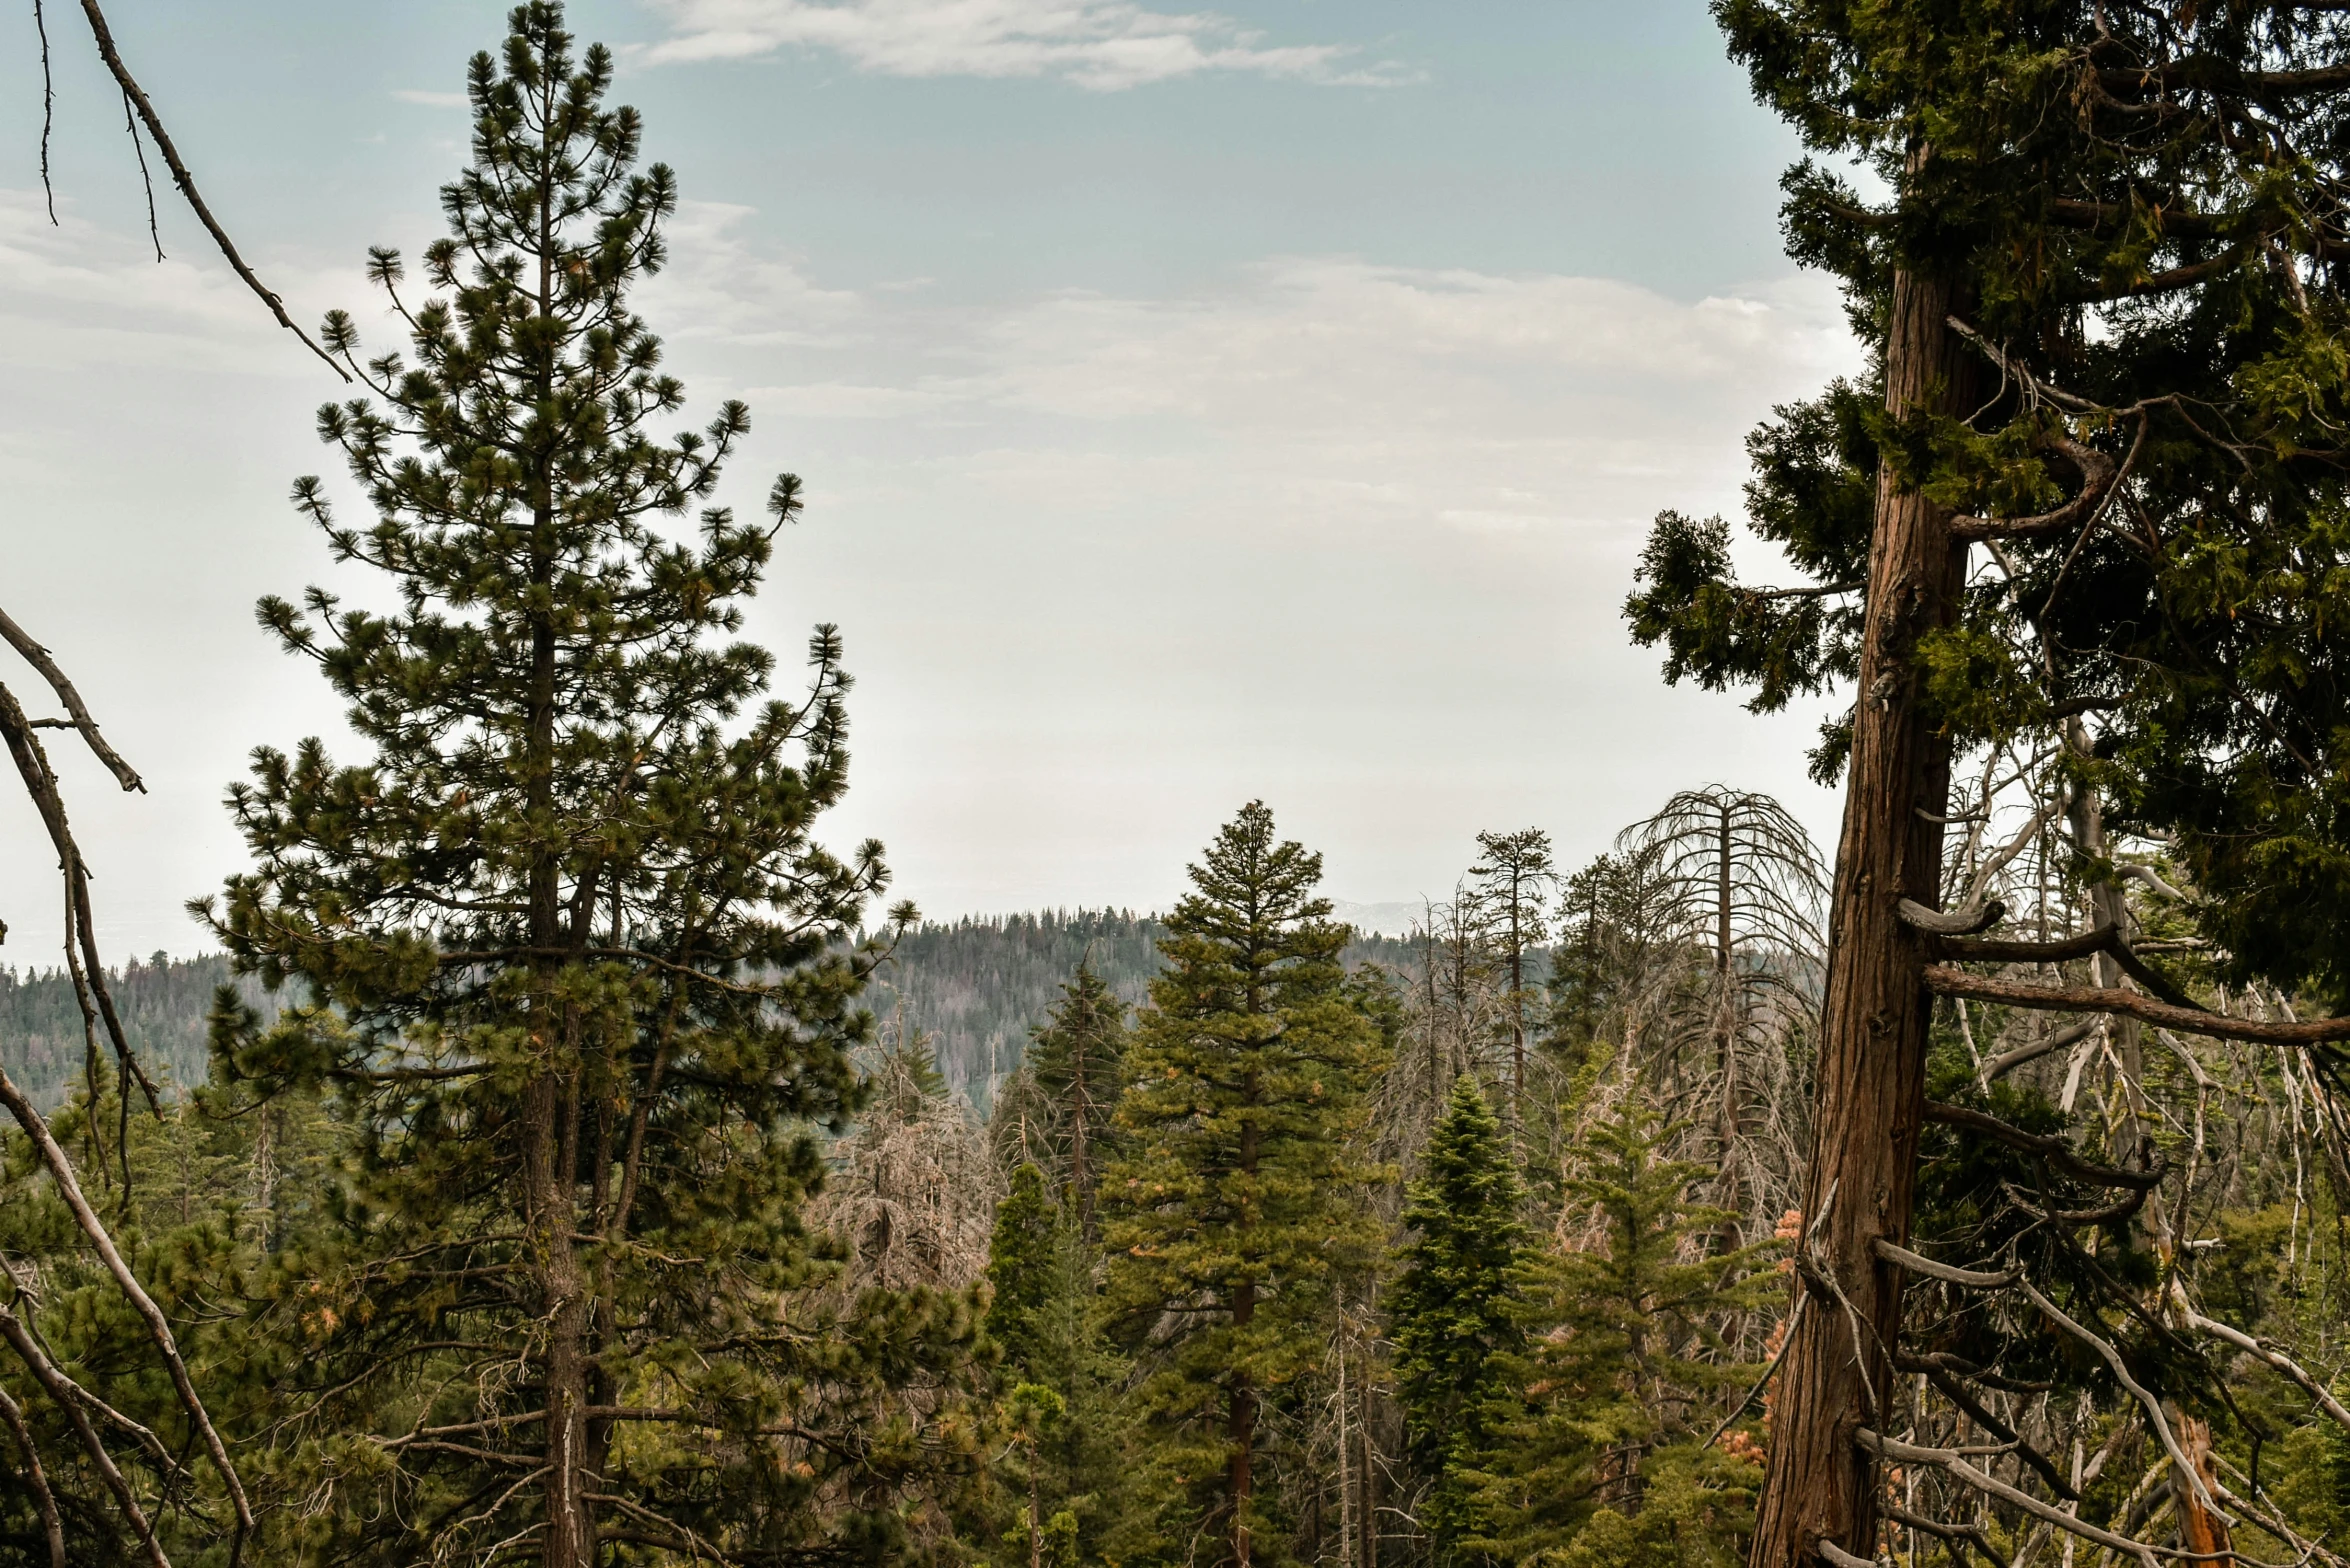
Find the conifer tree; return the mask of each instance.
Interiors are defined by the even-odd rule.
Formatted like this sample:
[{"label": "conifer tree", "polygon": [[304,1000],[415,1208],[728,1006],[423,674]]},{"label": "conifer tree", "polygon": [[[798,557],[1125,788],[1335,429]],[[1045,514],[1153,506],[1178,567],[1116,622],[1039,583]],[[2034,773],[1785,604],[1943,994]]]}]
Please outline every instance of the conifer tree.
[{"label": "conifer tree", "polygon": [[365,527],[340,522],[317,478],[294,487],[337,559],[380,573],[395,608],[379,614],[313,588],[304,608],[265,599],[260,617],[289,650],[320,665],[367,754],[338,765],[315,738],[289,754],[265,747],[230,802],[256,862],[206,914],[239,968],[302,999],[270,1029],[225,997],[217,1070],[261,1094],[332,1084],[359,1151],[329,1233],[279,1265],[273,1329],[306,1349],[278,1383],[277,1480],[335,1506],[282,1514],[283,1546],[345,1561],[608,1563],[617,1550],[728,1558],[884,1550],[899,1527],[889,1488],[924,1447],[902,1401],[884,1432],[876,1395],[937,1372],[972,1323],[960,1297],[876,1297],[853,1323],[812,1322],[802,1294],[835,1267],[797,1217],[823,1168],[807,1128],[840,1125],[857,1101],[850,1051],[871,1029],[855,999],[878,954],[853,934],[886,875],[876,843],[842,861],[810,836],[846,785],[844,676],[836,634],[819,629],[804,697],[767,700],[772,656],[731,637],[800,493],[779,478],[760,524],[708,502],[748,417],[730,401],[703,433],[655,438],[684,396],[629,295],[659,265],[677,184],[662,164],[638,170],[639,118],[605,103],[613,62],[600,45],[577,56],[556,3],[517,7],[501,54],[471,61],[472,160],[442,195],[451,231],[424,252],[431,299],[413,299],[397,252],[374,249],[369,269],[405,325],[412,352],[361,360],[356,325],[332,314],[326,338],[369,394],[319,413],[374,516]]},{"label": "conifer tree", "polygon": [[1526,968],[1528,953],[1548,938],[1544,907],[1549,891],[1557,880],[1549,835],[1536,827],[1509,833],[1481,831],[1477,836],[1481,860],[1468,871],[1478,901],[1488,912],[1492,933],[1509,976],[1508,1025],[1511,1037],[1513,1115],[1522,1116],[1526,1087],[1526,1016],[1530,998]]},{"label": "conifer tree", "polygon": [[1074,1560],[1124,1554],[1125,1488],[1120,1472],[1126,1428],[1121,1401],[1124,1366],[1101,1338],[1095,1314],[1093,1260],[1077,1232],[1066,1202],[1055,1197],[1038,1165],[1026,1162],[1016,1170],[997,1212],[987,1272],[993,1293],[985,1320],[986,1336],[1000,1355],[995,1374],[998,1418],[1005,1431],[1006,1488],[982,1506],[974,1533],[1002,1560],[1028,1563],[1051,1547]]},{"label": "conifer tree", "polygon": [[1457,1078],[1425,1153],[1425,1175],[1412,1186],[1403,1218],[1413,1235],[1401,1250],[1402,1267],[1388,1294],[1398,1402],[1403,1409],[1411,1458],[1430,1488],[1418,1517],[1444,1557],[1469,1524],[1471,1495],[1464,1474],[1482,1458],[1497,1418],[1508,1414],[1503,1402],[1505,1358],[1524,1349],[1522,1312],[1514,1296],[1527,1241],[1518,1213],[1524,1194],[1501,1125],[1472,1074]]},{"label": "conifer tree", "polygon": [[1780,1293],[1782,1279],[1764,1264],[1772,1243],[1709,1256],[1701,1239],[1722,1225],[1726,1211],[1692,1201],[1691,1190],[1713,1174],[1704,1166],[1664,1157],[1680,1130],[1634,1099],[1593,1124],[1569,1155],[1569,1245],[1528,1260],[1518,1282],[1526,1349],[1506,1359],[1520,1410],[1500,1427],[1477,1472],[1476,1531],[1464,1544],[1508,1564],[1536,1560],[1593,1568],[1629,1562],[1727,1566],[1740,1558],[1761,1473],[1753,1459],[1702,1445],[1724,1390],[1751,1386],[1760,1368],[1736,1361],[1722,1326]]},{"label": "conifer tree", "polygon": [[1136,1146],[1108,1175],[1108,1311],[1146,1349],[1139,1399],[1155,1426],[1153,1463],[1176,1491],[1157,1527],[1162,1551],[1176,1560],[1205,1532],[1198,1559],[1240,1567],[1279,1556],[1278,1505],[1257,1488],[1263,1404],[1320,1364],[1334,1281],[1372,1262],[1376,1236],[1353,1199],[1364,1177],[1347,1152],[1380,1057],[1379,1031],[1347,998],[1339,954],[1347,935],[1318,895],[1321,857],[1277,836],[1271,811],[1250,802],[1189,871],[1193,887],[1167,919],[1167,970],[1154,984],[1129,1048],[1131,1079],[1117,1118]]},{"label": "conifer tree", "polygon": [[1056,1131],[1081,1232],[1089,1243],[1098,1236],[1096,1205],[1109,1120],[1123,1086],[1126,1007],[1084,959],[1050,1011],[1048,1022],[1034,1031],[1027,1060],[1037,1088],[1056,1109]]},{"label": "conifer tree", "polygon": [[[1881,1468],[1851,1437],[1893,1399],[1904,1278],[1877,1247],[1904,1244],[1910,1225],[1933,993],[1983,996],[1983,981],[1935,958],[1927,926],[1982,930],[1995,907],[1940,911],[1953,762],[1975,746],[2062,750],[2074,780],[2117,803],[2105,833],[2159,832],[2196,885],[2197,919],[2227,978],[2350,997],[2350,927],[2331,917],[2350,885],[2342,752],[2350,732],[2341,533],[2350,379],[2339,345],[2350,310],[2342,128],[2350,22],[2337,7],[2274,0],[2168,5],[2036,0],[1967,8],[1929,0],[1721,0],[1714,10],[1759,99],[1791,122],[1812,155],[1787,173],[1786,230],[1796,259],[1836,274],[1872,359],[1867,374],[1776,412],[1751,440],[1750,518],[1802,580],[1768,589],[1738,582],[1725,523],[1661,514],[1627,610],[1638,639],[1666,646],[1668,678],[1752,687],[1758,709],[1834,687],[1850,698],[1813,754],[1818,775],[1847,787],[1814,1086],[1816,1150],[1806,1175],[1807,1246],[1844,1293],[1839,1312],[1806,1315],[1777,1374],[1777,1437],[1754,1563],[1779,1568],[1876,1550]],[[2026,1006],[2123,1012],[2146,999],[2119,978],[2083,998],[2025,986]],[[1882,197],[1872,201],[1833,171],[1865,161]]]}]

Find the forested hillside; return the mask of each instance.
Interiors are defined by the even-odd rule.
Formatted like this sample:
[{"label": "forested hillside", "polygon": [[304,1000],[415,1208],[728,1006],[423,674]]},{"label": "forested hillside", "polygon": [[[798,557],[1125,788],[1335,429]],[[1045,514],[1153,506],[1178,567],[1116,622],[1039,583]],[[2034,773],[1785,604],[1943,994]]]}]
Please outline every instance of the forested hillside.
[{"label": "forested hillside", "polygon": [[[1164,962],[1157,948],[1166,928],[1152,915],[1082,909],[922,923],[898,935],[864,1000],[888,1028],[927,1037],[947,1084],[984,1113],[998,1084],[1019,1067],[1031,1030],[1040,1025],[1080,961],[1088,961],[1123,1002],[1136,1006]],[[129,1040],[150,1068],[183,1088],[203,1083],[208,1068],[206,1021],[216,987],[232,979],[227,960],[215,954],[177,960],[158,953],[145,961],[133,960],[114,973],[113,994]],[[0,971],[0,1063],[44,1108],[56,1105],[83,1076],[86,1039],[71,977],[64,971]],[[1418,971],[1421,953],[1407,940],[1360,936],[1345,949],[1349,966],[1375,961],[1400,973]],[[248,1006],[275,1006],[256,980],[245,979],[237,987]]]},{"label": "forested hillside", "polygon": [[[1140,1004],[1164,961],[1157,945],[1167,933],[1160,919],[1124,910],[1080,910],[963,918],[951,923],[924,923],[898,936],[868,995],[868,1003],[891,1030],[928,1036],[945,1081],[983,1112],[991,1105],[995,1087],[1019,1067],[1031,1034],[1061,995],[1061,987],[1084,961],[1128,1007]],[[1375,962],[1400,972],[1420,966],[1419,954],[1409,941],[1359,933],[1344,954],[1349,966]]]},{"label": "forested hillside", "polygon": [[[134,958],[112,973],[111,993],[128,1041],[153,1074],[181,1088],[202,1084],[208,1070],[207,1017],[217,987],[232,980],[228,962],[217,954],[177,960],[158,952],[143,962]],[[64,970],[26,971],[0,970],[0,1064],[43,1108],[54,1106],[84,1080],[90,1042],[73,978]],[[251,1006],[269,1005],[257,981],[245,980],[237,988]]]}]

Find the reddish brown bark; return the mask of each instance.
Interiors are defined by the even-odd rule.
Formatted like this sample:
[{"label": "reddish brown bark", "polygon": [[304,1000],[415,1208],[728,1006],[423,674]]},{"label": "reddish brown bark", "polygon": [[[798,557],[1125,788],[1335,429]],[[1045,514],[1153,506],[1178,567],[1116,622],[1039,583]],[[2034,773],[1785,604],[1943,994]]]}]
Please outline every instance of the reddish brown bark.
[{"label": "reddish brown bark", "polygon": [[[1901,897],[1938,906],[1942,831],[1948,791],[1949,751],[1922,716],[1912,655],[1919,635],[1953,617],[1966,546],[1951,538],[1948,511],[1897,487],[1888,473],[1879,482],[1843,826],[1830,912],[1829,954],[1814,1094],[1814,1147],[1803,1201],[1810,1253],[1824,1279],[1802,1285],[1812,1296],[1779,1365],[1767,1475],[1750,1558],[1753,1568],[1788,1568],[1815,1563],[1823,1537],[1864,1558],[1874,1555],[1880,1519],[1869,1460],[1854,1447],[1853,1432],[1893,1402],[1891,1346],[1901,1314],[1900,1275],[1871,1252],[1874,1237],[1905,1243],[1910,1229],[1930,1005],[1921,939],[1897,917]],[[1964,416],[1972,376],[1963,341],[1946,325],[1955,303],[1948,285],[1902,272],[1895,282],[1886,353],[1887,405],[1896,415],[1925,410]]]}]

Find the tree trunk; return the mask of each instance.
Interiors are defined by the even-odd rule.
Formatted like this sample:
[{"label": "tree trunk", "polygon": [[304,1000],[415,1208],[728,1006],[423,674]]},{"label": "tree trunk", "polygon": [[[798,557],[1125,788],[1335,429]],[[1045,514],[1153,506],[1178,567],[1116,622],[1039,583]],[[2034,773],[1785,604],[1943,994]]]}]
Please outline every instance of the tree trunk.
[{"label": "tree trunk", "polygon": [[[1814,1142],[1803,1206],[1811,1256],[1835,1288],[1797,1278],[1811,1299],[1779,1366],[1769,1463],[1750,1559],[1753,1568],[1788,1568],[1815,1563],[1823,1537],[1865,1559],[1875,1556],[1880,1516],[1870,1461],[1853,1443],[1856,1428],[1887,1419],[1893,1402],[1889,1348],[1900,1327],[1901,1279],[1871,1248],[1875,1238],[1905,1243],[1910,1229],[1931,998],[1921,982],[1922,942],[1897,916],[1899,898],[1939,904],[1942,828],[1948,795],[1949,751],[1922,714],[1911,657],[1919,634],[1954,617],[1966,548],[1950,539],[1947,510],[1900,489],[1887,471],[1879,479],[1843,825],[1832,901],[1821,1039],[1814,1084]],[[1946,324],[1957,302],[1949,284],[1897,273],[1886,350],[1886,405],[1895,415],[1934,410],[1962,418],[1972,408],[1967,346]]]},{"label": "tree trunk", "polygon": [[1072,1131],[1070,1180],[1077,1199],[1081,1238],[1089,1248],[1098,1241],[1095,1213],[1095,1194],[1089,1167],[1089,1129],[1090,1105],[1087,1067],[1088,1043],[1081,1035],[1072,1041]]},{"label": "tree trunk", "polygon": [[1733,972],[1733,839],[1730,807],[1726,802],[1719,807],[1720,821],[1717,832],[1715,964],[1717,996],[1714,1022],[1720,1097],[1717,1113],[1717,1137],[1720,1159],[1719,1204],[1731,1214],[1720,1230],[1723,1251],[1735,1251],[1742,1243],[1743,1188],[1735,1165],[1739,1130],[1737,1045],[1740,1022]]},{"label": "tree trunk", "polygon": [[1521,932],[1518,878],[1514,874],[1510,886],[1510,939],[1511,1017],[1513,1060],[1513,1128],[1522,1118],[1522,1103],[1525,1092],[1525,1037],[1523,1011],[1523,941]]}]

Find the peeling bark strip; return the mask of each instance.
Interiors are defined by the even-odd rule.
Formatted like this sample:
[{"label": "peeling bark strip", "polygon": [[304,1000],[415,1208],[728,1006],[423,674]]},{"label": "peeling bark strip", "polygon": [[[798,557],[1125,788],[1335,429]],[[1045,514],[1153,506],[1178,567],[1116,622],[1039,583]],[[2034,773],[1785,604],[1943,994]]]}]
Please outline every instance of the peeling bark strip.
[{"label": "peeling bark strip", "polygon": [[[1875,1241],[1907,1242],[1911,1220],[1930,996],[1923,981],[1925,942],[1897,913],[1900,899],[1937,905],[1950,756],[1921,715],[1910,656],[1919,634],[1954,617],[1966,547],[1952,538],[1947,510],[1898,489],[1888,472],[1880,476],[1842,834],[1830,911],[1829,954],[1814,1095],[1815,1147],[1804,1190],[1814,1261],[1850,1303],[1823,1302],[1794,1326],[1780,1370],[1767,1475],[1750,1559],[1755,1568],[1796,1568],[1820,1561],[1823,1540],[1866,1559],[1874,1553],[1880,1518],[1871,1458],[1854,1439],[1892,1399],[1893,1369],[1888,1353],[1900,1322],[1901,1270],[1875,1253]],[[1922,411],[1964,416],[1973,372],[1964,341],[1946,325],[1959,303],[1949,285],[1904,272],[1896,277],[1886,351],[1887,407],[1896,417]]]}]

